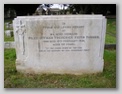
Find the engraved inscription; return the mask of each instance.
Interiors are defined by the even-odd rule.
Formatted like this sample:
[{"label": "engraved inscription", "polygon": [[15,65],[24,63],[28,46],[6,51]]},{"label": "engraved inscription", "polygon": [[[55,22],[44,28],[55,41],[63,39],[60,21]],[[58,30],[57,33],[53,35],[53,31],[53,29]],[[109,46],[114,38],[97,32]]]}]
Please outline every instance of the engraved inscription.
[{"label": "engraved inscription", "polygon": [[[77,26],[75,25],[71,26],[65,25],[67,24],[63,22],[62,25],[58,26],[43,26],[43,32],[45,35],[39,37],[35,37],[29,36],[28,39],[31,40],[38,40],[38,46],[39,52],[65,52],[63,51],[68,52],[74,51],[72,52],[83,51],[90,51],[90,48],[86,48],[86,47],[82,45],[87,44],[87,41],[94,39],[99,39],[99,36],[89,36],[81,34],[84,32],[84,26]],[[43,42],[43,46],[44,44],[46,45],[40,48],[40,44],[41,45],[39,41]],[[57,30],[55,29],[59,29],[57,31],[59,32],[52,32],[50,31]],[[68,31],[67,30],[67,29],[71,31],[70,32]],[[72,30],[76,30],[77,31],[72,31]]]}]

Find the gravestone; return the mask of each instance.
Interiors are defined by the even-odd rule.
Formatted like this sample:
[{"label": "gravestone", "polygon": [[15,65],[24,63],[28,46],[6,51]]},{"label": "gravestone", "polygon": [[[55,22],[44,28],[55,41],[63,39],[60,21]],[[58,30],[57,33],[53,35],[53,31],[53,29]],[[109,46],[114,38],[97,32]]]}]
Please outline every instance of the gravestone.
[{"label": "gravestone", "polygon": [[9,24],[11,23],[7,22],[6,21],[5,25],[7,29],[9,28]]},{"label": "gravestone", "polygon": [[11,24],[13,23],[9,24],[9,28],[12,29],[13,29],[13,24]]},{"label": "gravestone", "polygon": [[7,37],[12,37],[13,35],[13,31],[11,30],[7,30],[6,29],[5,34]]},{"label": "gravestone", "polygon": [[24,73],[30,73],[34,74],[47,73],[68,74],[74,74],[78,75],[83,74],[103,72],[104,61],[103,57],[104,47],[106,28],[106,19],[104,16],[100,15],[61,15],[59,16],[20,16],[14,19],[13,23],[14,29],[14,34],[16,53],[17,57],[16,62],[16,67],[17,71]]},{"label": "gravestone", "polygon": [[7,41],[9,42],[4,42],[4,48],[15,48],[15,43],[13,42]]},{"label": "gravestone", "polygon": [[9,22],[7,22],[5,23],[6,29],[13,29],[13,24]]}]

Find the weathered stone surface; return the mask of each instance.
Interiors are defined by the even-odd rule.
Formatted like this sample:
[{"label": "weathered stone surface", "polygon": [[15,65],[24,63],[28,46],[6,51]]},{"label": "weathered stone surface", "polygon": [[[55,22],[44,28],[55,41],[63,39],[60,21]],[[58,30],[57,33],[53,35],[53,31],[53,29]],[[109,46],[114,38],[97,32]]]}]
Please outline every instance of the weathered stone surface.
[{"label": "weathered stone surface", "polygon": [[16,61],[16,67],[18,71],[25,73],[55,73],[66,74],[64,73],[71,74],[78,74],[91,73],[102,72],[103,70],[104,62],[103,58],[104,46],[106,27],[106,20],[104,16],[100,15],[68,15],[64,16],[28,16],[18,17],[14,19],[13,23],[14,29],[14,33],[16,49],[17,58]]}]

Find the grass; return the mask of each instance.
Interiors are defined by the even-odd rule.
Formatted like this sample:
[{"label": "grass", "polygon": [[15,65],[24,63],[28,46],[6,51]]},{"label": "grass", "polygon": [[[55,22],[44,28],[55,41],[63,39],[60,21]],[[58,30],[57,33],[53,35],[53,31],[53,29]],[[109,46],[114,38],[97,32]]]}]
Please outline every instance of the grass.
[{"label": "grass", "polygon": [[107,19],[107,28],[105,42],[107,44],[116,44],[116,19]]},{"label": "grass", "polygon": [[4,60],[5,60],[4,73],[4,87],[7,88],[115,88],[116,86],[116,50],[105,50],[104,55],[105,64],[104,65],[104,69],[103,73],[94,74],[84,75],[70,75],[66,74],[62,75],[58,74],[48,74],[34,75],[26,74],[28,75],[22,74],[16,71],[15,65],[15,61],[16,57],[15,49],[5,49]]},{"label": "grass", "polygon": [[10,37],[7,37],[5,34],[4,36],[4,40],[5,42],[10,41],[14,41],[14,36]]},{"label": "grass", "polygon": [[106,34],[105,43],[108,44],[116,44],[116,37],[114,37],[108,34]]},{"label": "grass", "polygon": [[116,35],[116,19],[107,19],[107,33],[113,33],[111,34]]}]

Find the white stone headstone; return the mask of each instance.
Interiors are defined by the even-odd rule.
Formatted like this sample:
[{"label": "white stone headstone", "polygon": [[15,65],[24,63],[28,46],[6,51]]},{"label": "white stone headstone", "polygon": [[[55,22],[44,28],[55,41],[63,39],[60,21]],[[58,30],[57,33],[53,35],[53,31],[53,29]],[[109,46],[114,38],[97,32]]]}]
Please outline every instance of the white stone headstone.
[{"label": "white stone headstone", "polygon": [[13,31],[11,30],[7,30],[6,29],[5,34],[7,37],[12,37],[13,35]]},{"label": "white stone headstone", "polygon": [[8,30],[9,27],[9,22],[6,22],[5,25]]},{"label": "white stone headstone", "polygon": [[5,23],[6,29],[13,29],[13,23],[7,22]]},{"label": "white stone headstone", "polygon": [[4,42],[4,48],[15,48],[15,43],[13,42],[7,41],[9,42]]},{"label": "white stone headstone", "polygon": [[14,19],[13,23],[14,29],[14,35],[17,59],[16,60],[16,67],[19,72],[28,73],[33,73],[37,74],[42,73],[47,73],[68,74],[76,74],[93,73],[102,72],[103,70],[104,62],[103,57],[104,47],[106,28],[106,19],[104,16],[100,15],[64,15],[62,16],[24,16],[22,17],[20,16]]}]

